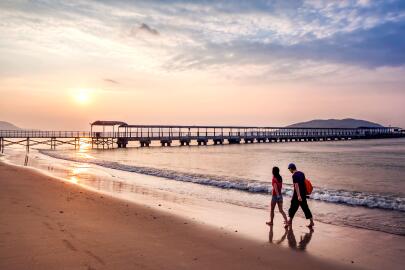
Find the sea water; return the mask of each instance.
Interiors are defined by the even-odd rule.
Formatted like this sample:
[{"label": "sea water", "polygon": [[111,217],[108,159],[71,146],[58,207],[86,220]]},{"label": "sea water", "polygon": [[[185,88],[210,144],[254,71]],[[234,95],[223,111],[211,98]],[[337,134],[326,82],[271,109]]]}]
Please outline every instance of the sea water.
[{"label": "sea water", "polygon": [[153,188],[220,202],[239,205],[245,207],[264,209],[268,208],[271,190],[272,166],[279,166],[283,180],[284,205],[287,210],[292,193],[292,182],[291,175],[287,168],[292,161],[312,182],[314,190],[310,200],[310,207],[316,220],[327,223],[365,228],[401,235],[405,235],[405,139],[383,139],[379,140],[364,140],[317,142],[265,143],[232,145],[168,147],[151,147],[147,148],[133,147],[122,149],[101,150],[84,148],[79,151],[71,150],[59,150],[55,151],[41,150],[41,153],[56,158],[112,169],[122,179],[130,183],[132,174],[151,175],[163,180],[154,184]]}]

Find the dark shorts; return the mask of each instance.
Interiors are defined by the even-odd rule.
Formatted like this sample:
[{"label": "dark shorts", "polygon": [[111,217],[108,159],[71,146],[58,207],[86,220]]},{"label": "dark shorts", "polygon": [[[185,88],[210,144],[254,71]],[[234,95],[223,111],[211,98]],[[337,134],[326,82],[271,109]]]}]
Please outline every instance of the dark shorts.
[{"label": "dark shorts", "polygon": [[279,202],[283,202],[283,196],[282,195],[276,196],[277,195],[272,195],[272,202],[275,203]]}]

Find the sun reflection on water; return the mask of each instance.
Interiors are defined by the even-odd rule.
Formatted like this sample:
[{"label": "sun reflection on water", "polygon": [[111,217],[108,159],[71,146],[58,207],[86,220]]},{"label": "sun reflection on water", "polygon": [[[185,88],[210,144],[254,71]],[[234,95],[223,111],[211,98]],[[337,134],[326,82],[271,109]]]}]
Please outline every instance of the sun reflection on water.
[{"label": "sun reflection on water", "polygon": [[69,181],[75,184],[78,184],[79,183],[79,179],[75,176],[70,176],[69,179]]},{"label": "sun reflection on water", "polygon": [[85,164],[78,164],[76,167],[72,168],[72,169],[69,174],[69,178],[68,176],[69,181],[76,184],[80,184],[80,180],[81,180],[86,177],[86,174],[88,174],[89,168],[89,166]]},{"label": "sun reflection on water", "polygon": [[94,157],[87,153],[91,150],[91,142],[89,139],[81,138],[79,142],[79,147],[77,152],[77,156],[80,158],[90,159],[94,159]]},{"label": "sun reflection on water", "polygon": [[91,148],[91,143],[89,139],[81,138],[79,140],[79,152],[88,152]]}]

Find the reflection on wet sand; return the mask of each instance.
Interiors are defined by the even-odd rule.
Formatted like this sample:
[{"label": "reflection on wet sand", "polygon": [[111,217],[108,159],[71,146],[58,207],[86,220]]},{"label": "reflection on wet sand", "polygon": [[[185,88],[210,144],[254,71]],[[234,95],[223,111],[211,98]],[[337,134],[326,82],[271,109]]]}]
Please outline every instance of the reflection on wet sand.
[{"label": "reflection on wet sand", "polygon": [[113,186],[113,191],[117,193],[122,193],[125,187],[125,184],[122,182],[118,181],[114,181],[112,182]]},{"label": "reflection on wet sand", "polygon": [[301,234],[300,239],[300,241],[297,246],[297,243],[296,238],[294,232],[292,228],[290,228],[289,227],[287,236],[288,242],[289,247],[296,250],[300,250],[304,251],[311,240],[314,230],[313,229],[309,229],[311,230],[303,236]]},{"label": "reflection on wet sand", "polygon": [[[146,195],[155,199],[159,199],[176,203],[183,204],[189,201],[186,198],[165,192],[164,190],[155,190],[138,185],[126,182],[115,176],[99,175],[95,175],[88,164],[70,164],[76,167],[66,171],[68,180],[73,183],[85,187],[97,190],[102,192],[113,193],[122,198],[132,199],[134,194]],[[49,165],[47,170],[50,170]]]},{"label": "reflection on wet sand", "polygon": [[89,166],[85,164],[77,164],[77,166],[71,169],[68,174],[68,180],[73,183],[78,184],[80,184],[80,180],[85,179],[87,174],[87,179],[89,174],[88,169],[89,171]]},{"label": "reflection on wet sand", "polygon": [[270,226],[269,237],[269,242],[272,243],[279,245],[280,244],[287,238],[288,242],[288,246],[292,249],[302,251],[306,250],[307,246],[311,240],[313,235],[314,231],[313,229],[309,229],[309,232],[305,233],[304,235],[300,235],[300,242],[299,240],[298,244],[295,236],[294,231],[291,227],[286,229],[284,233],[280,239],[276,241],[274,241],[274,237],[273,226]]},{"label": "reflection on wet sand", "polygon": [[300,240],[298,248],[301,250],[305,250],[307,246],[311,240],[312,239],[312,235],[314,231],[313,229],[309,229],[310,231],[303,236],[301,236],[301,240]]},{"label": "reflection on wet sand", "polygon": [[273,238],[274,238],[273,226],[270,226],[269,237],[269,242],[272,243],[279,245],[280,244],[285,240],[288,232],[288,228],[286,228],[284,233],[282,237],[278,240],[274,242]]}]

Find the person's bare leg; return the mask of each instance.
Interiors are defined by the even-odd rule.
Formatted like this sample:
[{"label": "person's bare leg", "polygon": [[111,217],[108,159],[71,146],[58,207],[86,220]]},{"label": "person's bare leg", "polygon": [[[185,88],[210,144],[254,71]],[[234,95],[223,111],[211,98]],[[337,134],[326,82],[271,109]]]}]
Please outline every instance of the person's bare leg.
[{"label": "person's bare leg", "polygon": [[268,225],[273,225],[274,216],[274,212],[276,204],[277,203],[272,202],[271,205],[270,221],[270,224]]},{"label": "person's bare leg", "polygon": [[274,211],[276,204],[276,203],[272,201],[271,204],[270,217],[270,221],[265,223],[268,225],[271,226],[273,225],[274,215]]},{"label": "person's bare leg", "polygon": [[287,220],[287,225],[291,228],[292,228],[293,218],[290,217],[288,221]]},{"label": "person's bare leg", "polygon": [[278,203],[278,207],[279,211],[282,215],[284,219],[285,227],[289,226],[288,225],[288,220],[286,215],[283,209],[283,202],[278,202],[277,205]]}]

